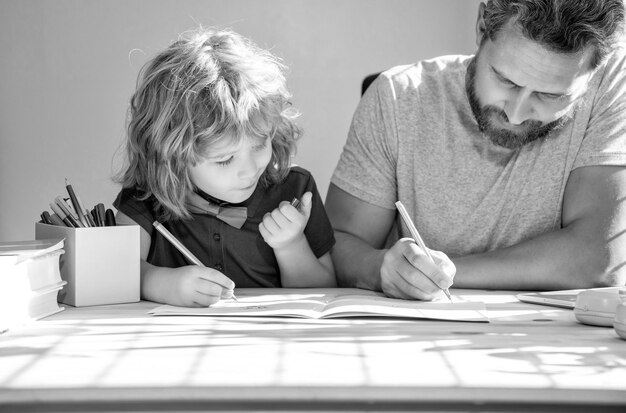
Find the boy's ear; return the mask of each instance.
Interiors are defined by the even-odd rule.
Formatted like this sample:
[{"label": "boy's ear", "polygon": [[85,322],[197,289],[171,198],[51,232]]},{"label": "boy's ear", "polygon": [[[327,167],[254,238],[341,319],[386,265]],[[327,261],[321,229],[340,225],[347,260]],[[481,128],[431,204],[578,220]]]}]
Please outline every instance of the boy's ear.
[{"label": "boy's ear", "polygon": [[481,2],[479,5],[477,20],[476,25],[476,42],[477,46],[480,46],[486,31],[486,26],[484,21],[485,3]]}]

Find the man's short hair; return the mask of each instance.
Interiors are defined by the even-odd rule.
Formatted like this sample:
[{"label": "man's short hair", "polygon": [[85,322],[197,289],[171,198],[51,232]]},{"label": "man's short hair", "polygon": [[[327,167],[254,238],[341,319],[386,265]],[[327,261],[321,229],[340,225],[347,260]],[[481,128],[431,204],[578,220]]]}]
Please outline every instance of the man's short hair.
[{"label": "man's short hair", "polygon": [[560,53],[575,53],[580,52],[592,45],[595,49],[590,68],[595,69],[612,50],[621,39],[623,35],[624,11],[624,0],[488,0],[483,15],[485,26],[485,37],[494,40],[500,30],[512,19],[515,27],[521,30],[522,34],[529,39],[538,43],[550,50]]}]

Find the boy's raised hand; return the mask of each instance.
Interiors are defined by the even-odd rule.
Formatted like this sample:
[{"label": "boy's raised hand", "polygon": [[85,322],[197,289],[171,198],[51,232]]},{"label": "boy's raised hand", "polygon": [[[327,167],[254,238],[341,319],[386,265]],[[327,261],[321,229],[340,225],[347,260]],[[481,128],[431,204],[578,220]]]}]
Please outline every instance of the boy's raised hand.
[{"label": "boy's raised hand", "polygon": [[210,268],[192,265],[171,269],[174,273],[173,278],[177,280],[168,300],[168,304],[188,307],[207,307],[217,302],[223,298],[231,298],[235,285],[233,281],[217,270]]},{"label": "boy's raised hand", "polygon": [[304,237],[303,233],[310,216],[312,201],[312,192],[306,192],[302,197],[300,201],[300,205],[297,209],[287,201],[282,201],[277,208],[270,213],[266,213],[259,227],[260,232],[265,242],[274,249],[281,249]]}]

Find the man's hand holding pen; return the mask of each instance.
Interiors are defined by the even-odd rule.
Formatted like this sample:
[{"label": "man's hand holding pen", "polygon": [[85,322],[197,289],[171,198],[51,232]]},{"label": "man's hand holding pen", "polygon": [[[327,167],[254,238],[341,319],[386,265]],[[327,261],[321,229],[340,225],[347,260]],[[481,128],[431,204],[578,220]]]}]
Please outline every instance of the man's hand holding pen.
[{"label": "man's hand holding pen", "polygon": [[381,288],[387,296],[406,299],[417,299],[429,301],[442,296],[442,290],[449,288],[452,284],[456,269],[454,265],[447,255],[439,251],[429,250],[432,260],[428,256],[425,251],[421,249],[412,238],[402,238],[385,252],[380,272],[381,278]]},{"label": "man's hand holding pen", "polygon": [[402,221],[409,231],[412,238],[402,238],[389,250],[384,255],[380,270],[381,288],[388,296],[402,298],[417,298],[421,300],[433,300],[437,294],[442,291],[451,303],[453,299],[448,290],[452,284],[452,280],[456,271],[454,264],[447,255],[440,251],[434,251],[427,247],[425,243],[402,202],[398,201],[396,207]]}]

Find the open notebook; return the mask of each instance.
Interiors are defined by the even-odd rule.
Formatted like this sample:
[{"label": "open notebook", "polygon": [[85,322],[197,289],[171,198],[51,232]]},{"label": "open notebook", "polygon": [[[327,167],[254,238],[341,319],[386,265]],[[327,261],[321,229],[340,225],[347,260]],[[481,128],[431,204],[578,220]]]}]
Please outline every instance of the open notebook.
[{"label": "open notebook", "polygon": [[395,299],[376,294],[347,293],[338,288],[337,293],[329,292],[291,292],[280,289],[242,289],[236,291],[238,302],[231,299],[223,300],[207,308],[190,308],[167,305],[160,306],[150,311],[151,315],[179,315],[247,317],[292,317],[318,319],[327,318],[368,317],[384,317],[430,319],[457,321],[488,322],[485,305],[481,302],[462,302],[457,298],[453,304],[445,300],[430,302]]}]

